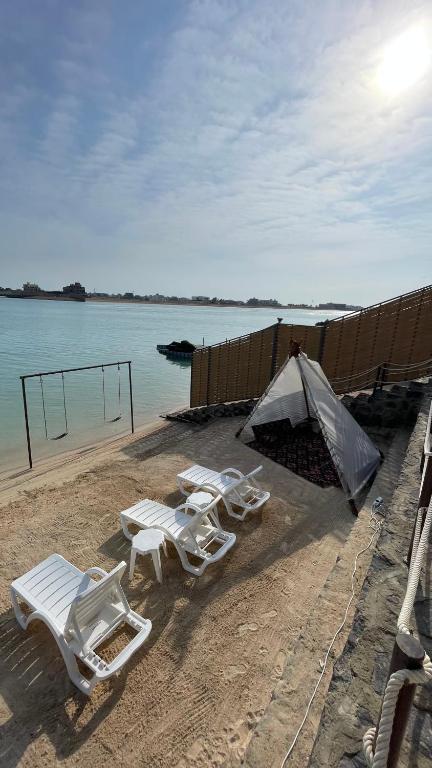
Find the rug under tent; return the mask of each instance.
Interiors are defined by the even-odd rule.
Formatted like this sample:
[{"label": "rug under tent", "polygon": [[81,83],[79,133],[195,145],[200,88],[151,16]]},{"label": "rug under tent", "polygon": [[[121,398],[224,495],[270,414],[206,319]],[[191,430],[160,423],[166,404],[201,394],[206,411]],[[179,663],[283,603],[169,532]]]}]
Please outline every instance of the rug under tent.
[{"label": "rug under tent", "polygon": [[298,425],[293,429],[288,418],[280,421],[271,422],[261,425],[254,425],[253,430],[255,439],[248,443],[249,447],[287,468],[299,476],[323,488],[332,486],[340,488],[341,483],[325,441],[320,431],[316,431],[317,421],[312,421]]}]

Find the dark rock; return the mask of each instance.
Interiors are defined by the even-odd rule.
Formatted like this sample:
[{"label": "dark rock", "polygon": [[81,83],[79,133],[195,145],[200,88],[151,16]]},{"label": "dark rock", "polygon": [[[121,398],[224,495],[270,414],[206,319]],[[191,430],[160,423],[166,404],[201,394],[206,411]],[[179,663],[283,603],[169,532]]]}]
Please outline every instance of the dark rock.
[{"label": "dark rock", "polygon": [[409,389],[406,394],[407,398],[410,399],[419,399],[421,400],[423,396],[423,392],[421,390],[413,389]]},{"label": "dark rock", "polygon": [[[391,658],[397,621],[407,584],[407,571],[404,561],[415,517],[419,488],[418,466],[422,450],[429,403],[406,396],[407,389],[400,384],[393,392],[368,401],[376,418],[379,414],[391,440],[392,429],[402,426],[405,431],[406,420],[416,418],[413,412],[419,404],[421,417],[414,428],[401,466],[394,476],[398,484],[391,491],[383,520],[384,525],[362,589],[351,631],[343,652],[335,667],[320,725],[309,763],[309,768],[363,768],[366,764],[362,750],[355,742],[357,730],[360,738],[370,725],[377,722]],[[427,768],[432,752],[432,685],[417,687],[399,762],[400,768]],[[430,591],[430,569],[428,565],[424,570],[418,597],[415,604],[415,622],[421,643],[430,655],[432,628],[432,597]],[[343,701],[355,702],[357,726],[353,729],[353,709],[341,706]],[[364,407],[362,403],[358,410],[361,414]]]},{"label": "dark rock", "polygon": [[373,673],[372,682],[373,688],[377,694],[382,695],[385,689],[389,670],[389,657],[387,653],[383,652],[376,655]]},{"label": "dark rock", "polygon": [[367,765],[366,761],[362,752],[361,751],[352,756],[348,756],[346,753],[338,764],[338,768],[363,768]]},{"label": "dark rock", "polygon": [[387,392],[384,390],[377,389],[369,398],[369,402],[371,402],[371,403],[380,401],[385,400],[387,396]]},{"label": "dark rock", "polygon": [[418,600],[416,600],[414,608],[418,630],[422,635],[432,640],[432,598],[428,597],[425,597]]},{"label": "dark rock", "polygon": [[416,381],[413,381],[409,382],[408,387],[410,391],[415,391],[419,392],[423,394],[426,386],[428,386],[426,384],[421,382]]},{"label": "dark rock", "polygon": [[402,386],[398,384],[394,384],[391,388],[391,393],[394,394],[401,396],[404,396],[407,390],[407,388]]},{"label": "dark rock", "polygon": [[382,426],[389,428],[396,428],[400,426],[401,420],[400,415],[395,411],[393,412],[385,412],[382,416]]}]

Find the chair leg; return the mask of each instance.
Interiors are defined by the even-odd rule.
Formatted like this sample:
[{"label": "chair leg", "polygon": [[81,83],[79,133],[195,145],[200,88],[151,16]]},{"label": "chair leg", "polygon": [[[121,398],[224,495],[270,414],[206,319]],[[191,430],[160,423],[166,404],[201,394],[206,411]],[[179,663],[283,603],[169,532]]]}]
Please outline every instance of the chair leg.
[{"label": "chair leg", "polygon": [[158,582],[162,584],[162,573],[160,555],[160,550],[158,547],[157,550],[154,550],[151,552],[154,568]]},{"label": "chair leg", "polygon": [[130,562],[129,576],[129,580],[131,580],[133,575],[135,565],[136,557],[136,550],[132,547],[131,551]]},{"label": "chair leg", "polygon": [[63,648],[60,646],[64,661],[70,678],[73,684],[83,693],[88,696],[90,695],[97,681],[95,674],[89,679],[80,673],[75,656],[69,648]]},{"label": "chair leg", "polygon": [[[189,496],[193,491],[196,487],[192,485],[192,490],[186,490],[183,480],[177,479],[177,484],[180,491],[185,497]],[[188,488],[191,488],[190,484]]]},{"label": "chair leg", "polygon": [[127,522],[122,519],[124,518],[121,518],[121,523],[123,532],[127,539],[132,540],[133,538],[133,534],[130,533]]},{"label": "chair leg", "polygon": [[[187,572],[191,573],[195,576],[200,576],[202,574],[209,563],[203,558],[200,566],[195,566],[190,563],[186,550],[179,546],[175,545],[183,567]],[[199,555],[196,556],[200,557]]]},{"label": "chair leg", "polygon": [[28,617],[24,614],[19,605],[15,591],[12,588],[10,591],[12,605],[13,607],[16,619],[21,628],[25,630],[27,627],[28,621]]},{"label": "chair leg", "polygon": [[230,502],[226,497],[223,497],[223,498],[228,515],[238,520],[243,521],[246,515],[248,510],[244,508],[244,512],[241,514],[235,513]]},{"label": "chair leg", "polygon": [[74,685],[82,692],[89,696],[98,680],[95,674],[89,679],[80,673],[78,666],[76,657],[63,636],[59,635],[55,629],[39,611],[34,611],[28,618],[27,625],[32,621],[38,619],[42,621],[49,629],[62,655],[69,676]]}]

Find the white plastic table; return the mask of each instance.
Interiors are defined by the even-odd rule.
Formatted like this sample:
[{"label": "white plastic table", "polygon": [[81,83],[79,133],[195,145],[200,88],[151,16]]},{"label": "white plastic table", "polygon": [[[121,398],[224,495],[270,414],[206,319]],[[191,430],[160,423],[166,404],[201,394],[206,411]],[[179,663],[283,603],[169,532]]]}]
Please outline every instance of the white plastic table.
[{"label": "white plastic table", "polygon": [[129,575],[129,579],[132,579],[135,565],[136,555],[139,554],[144,555],[151,554],[156,575],[158,581],[162,584],[162,573],[160,555],[160,545],[162,545],[166,555],[166,547],[164,533],[158,529],[150,528],[141,531],[133,537],[131,551]]},{"label": "white plastic table", "polygon": [[202,509],[207,506],[212,502],[214,497],[209,492],[201,491],[191,493],[187,498],[187,501],[194,504]]}]

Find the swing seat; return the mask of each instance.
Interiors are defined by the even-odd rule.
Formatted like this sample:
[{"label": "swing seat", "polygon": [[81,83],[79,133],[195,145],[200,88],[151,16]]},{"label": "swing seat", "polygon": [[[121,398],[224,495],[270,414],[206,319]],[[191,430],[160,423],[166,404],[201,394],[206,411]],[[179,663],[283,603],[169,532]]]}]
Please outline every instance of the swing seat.
[{"label": "swing seat", "polygon": [[49,438],[49,439],[54,440],[59,440],[67,436],[68,434],[68,432],[64,431],[66,432],[64,432],[57,436]]}]

